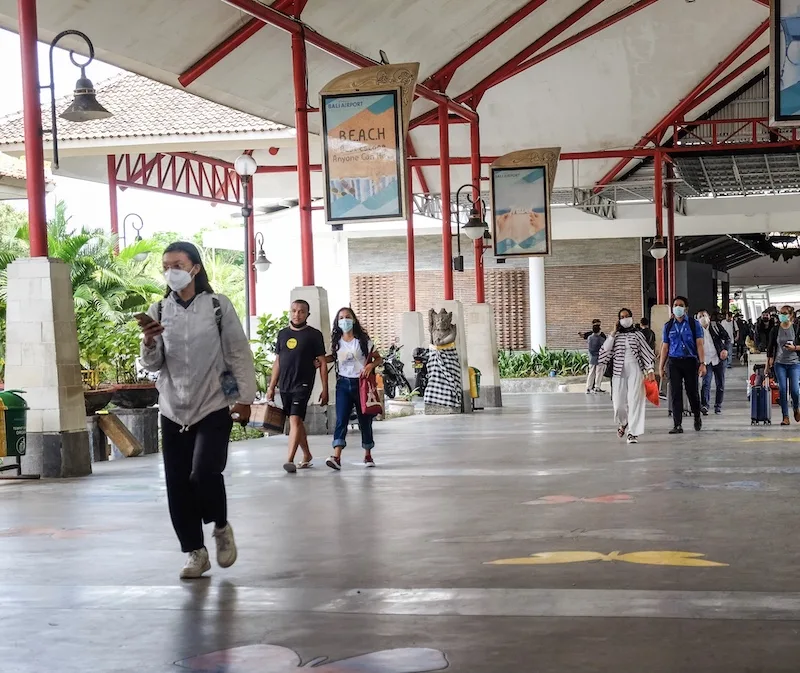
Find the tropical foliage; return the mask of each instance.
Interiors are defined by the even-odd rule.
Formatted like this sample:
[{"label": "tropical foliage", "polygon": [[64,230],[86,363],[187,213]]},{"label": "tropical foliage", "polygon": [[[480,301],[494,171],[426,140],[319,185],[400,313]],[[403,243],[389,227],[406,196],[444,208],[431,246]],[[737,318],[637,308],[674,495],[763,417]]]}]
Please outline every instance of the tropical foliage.
[{"label": "tropical foliage", "polygon": [[550,376],[552,371],[557,376],[576,376],[585,375],[588,371],[588,355],[583,351],[551,350],[544,347],[537,351],[525,352],[502,351],[498,352],[500,374],[501,378],[522,378]]},{"label": "tropical foliage", "polygon": [[[64,260],[70,268],[81,362],[83,367],[96,371],[101,382],[132,383],[139,378],[135,364],[139,349],[139,330],[131,319],[134,313],[144,310],[164,294],[160,252],[170,243],[183,237],[171,232],[162,232],[144,240],[131,243],[116,255],[115,249],[116,239],[102,230],[73,226],[64,201],[56,205],[54,217],[48,224],[48,243],[50,256]],[[26,215],[6,204],[0,204],[0,330],[0,357],[4,355],[6,306],[7,266],[16,259],[29,254],[29,235]],[[230,297],[238,314],[243,315],[244,293],[243,288],[244,262],[242,253],[205,250],[201,246],[202,232],[198,232],[192,240],[198,247],[215,290]]]},{"label": "tropical foliage", "polygon": [[289,324],[288,312],[284,312],[281,316],[275,317],[269,314],[260,317],[257,332],[257,338],[251,342],[257,346],[254,357],[257,383],[259,392],[265,393],[268,387],[276,354],[275,349],[278,332]]}]

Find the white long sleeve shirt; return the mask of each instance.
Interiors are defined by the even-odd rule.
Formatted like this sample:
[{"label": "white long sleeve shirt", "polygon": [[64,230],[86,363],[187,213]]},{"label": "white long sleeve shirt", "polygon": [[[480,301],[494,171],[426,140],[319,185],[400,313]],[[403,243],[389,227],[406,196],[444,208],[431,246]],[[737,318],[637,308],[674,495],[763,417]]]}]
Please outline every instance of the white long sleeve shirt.
[{"label": "white long sleeve shirt", "polygon": [[[224,371],[229,370],[236,380],[239,390],[239,403],[252,404],[257,392],[253,355],[249,343],[230,300],[223,295],[217,295],[221,311],[221,332],[218,328],[212,294],[202,292],[185,308],[178,303],[172,294],[161,301],[161,323],[165,329],[152,348],[141,346],[141,364],[146,370],[159,373],[157,384],[160,411],[165,417],[182,426],[191,426],[210,414],[228,406],[229,402],[223,393],[220,378]],[[151,305],[147,313],[155,320],[159,319],[158,303]]]},{"label": "white long sleeve shirt", "polygon": [[709,327],[703,327],[704,335],[704,346],[703,363],[707,365],[717,366],[720,362],[719,356],[716,349]]}]

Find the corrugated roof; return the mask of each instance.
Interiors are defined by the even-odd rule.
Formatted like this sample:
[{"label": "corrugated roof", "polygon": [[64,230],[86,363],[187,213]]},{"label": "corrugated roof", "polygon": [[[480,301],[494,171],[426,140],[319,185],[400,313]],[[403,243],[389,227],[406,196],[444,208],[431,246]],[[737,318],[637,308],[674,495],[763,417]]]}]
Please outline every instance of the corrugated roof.
[{"label": "corrugated roof", "polygon": [[[284,130],[286,126],[252,115],[238,111],[150,79],[129,72],[97,85],[97,100],[114,115],[110,118],[79,123],[58,119],[58,136],[60,141],[120,138],[153,137],[172,135],[203,135],[217,133],[233,133],[266,132]],[[24,141],[22,111],[0,118],[0,145],[16,144]],[[72,99],[71,94],[57,101],[57,111],[64,110]],[[50,128],[49,108],[43,108],[43,128]]]}]

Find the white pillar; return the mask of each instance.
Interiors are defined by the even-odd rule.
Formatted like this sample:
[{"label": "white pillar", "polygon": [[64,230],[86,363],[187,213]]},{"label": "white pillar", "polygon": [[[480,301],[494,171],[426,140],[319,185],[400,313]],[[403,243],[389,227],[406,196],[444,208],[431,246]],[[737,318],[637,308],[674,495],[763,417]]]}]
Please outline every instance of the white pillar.
[{"label": "white pillar", "polygon": [[498,357],[498,352],[493,307],[487,304],[477,304],[469,306],[466,310],[468,364],[481,372],[480,396],[477,407],[501,407],[502,403]]},{"label": "white pillar", "polygon": [[[327,293],[324,288],[316,286],[303,286],[294,288],[291,292],[291,302],[301,299],[309,303],[310,311],[308,324],[322,332],[326,353],[331,353],[330,335],[331,331],[331,321]],[[319,404],[319,397],[322,391],[319,376],[315,376],[314,386],[306,418],[306,427],[308,434],[333,434],[336,422],[335,405],[335,372],[332,368],[329,375],[329,404],[327,408],[322,408]]]},{"label": "white pillar", "polygon": [[546,315],[545,292],[545,273],[543,257],[529,257],[529,264],[530,319],[531,349],[536,350],[546,346]]},{"label": "white pillar", "polygon": [[416,348],[424,348],[428,346],[430,338],[426,338],[423,315],[419,312],[406,312],[401,315],[400,342],[403,348],[404,374],[406,378],[410,381],[413,389],[415,377],[415,372],[413,368],[413,353]]},{"label": "white pillar", "polygon": [[29,407],[27,417],[27,450],[22,462],[23,472],[48,478],[77,477],[91,474],[91,458],[87,427],[69,266],[61,260],[42,258],[24,258],[15,261],[8,267],[5,390],[21,389]]}]

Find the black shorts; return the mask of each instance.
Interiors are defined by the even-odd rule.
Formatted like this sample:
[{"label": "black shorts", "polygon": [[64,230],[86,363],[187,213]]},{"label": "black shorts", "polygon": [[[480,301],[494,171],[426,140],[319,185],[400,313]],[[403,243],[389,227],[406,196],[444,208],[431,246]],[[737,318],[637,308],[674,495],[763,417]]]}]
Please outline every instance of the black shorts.
[{"label": "black shorts", "polygon": [[288,392],[281,391],[281,400],[284,411],[287,416],[295,416],[304,421],[311,395],[311,387],[307,390],[300,390]]}]

